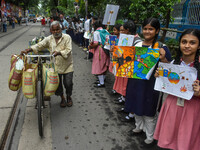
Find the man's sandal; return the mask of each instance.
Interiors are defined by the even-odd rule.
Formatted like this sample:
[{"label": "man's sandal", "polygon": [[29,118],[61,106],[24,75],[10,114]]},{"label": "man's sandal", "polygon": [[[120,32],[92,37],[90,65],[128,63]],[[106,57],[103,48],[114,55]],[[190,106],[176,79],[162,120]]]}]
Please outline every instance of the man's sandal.
[{"label": "man's sandal", "polygon": [[73,101],[72,101],[71,97],[67,97],[67,101],[66,105],[69,107],[71,107],[73,105]]},{"label": "man's sandal", "polygon": [[62,99],[60,103],[60,107],[64,107],[63,108],[67,106],[67,103],[65,99]]}]

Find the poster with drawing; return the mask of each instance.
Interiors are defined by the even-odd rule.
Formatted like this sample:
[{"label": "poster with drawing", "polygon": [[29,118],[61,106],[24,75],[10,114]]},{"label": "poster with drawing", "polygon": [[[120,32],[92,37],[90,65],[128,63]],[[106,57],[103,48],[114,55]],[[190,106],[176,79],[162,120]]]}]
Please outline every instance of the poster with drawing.
[{"label": "poster with drawing", "polygon": [[106,35],[106,39],[104,44],[104,48],[108,50],[110,50],[110,40],[109,35]]},{"label": "poster with drawing", "polygon": [[85,32],[83,37],[87,39],[90,39],[91,35],[92,34],[88,31],[86,32]]},{"label": "poster with drawing", "polygon": [[120,34],[118,44],[118,46],[132,46],[133,44],[134,39],[134,35]]},{"label": "poster with drawing", "polygon": [[156,78],[155,86],[154,89],[160,91],[188,100],[190,100],[194,94],[192,85],[193,83],[197,78],[197,72],[195,68],[186,66],[182,66],[173,64],[162,63],[160,62],[158,66],[159,73],[159,77]]},{"label": "poster with drawing", "polygon": [[118,44],[117,43],[117,36],[115,35],[110,35],[109,38],[110,46]]},{"label": "poster with drawing", "polygon": [[116,20],[119,8],[119,5],[115,5],[107,4],[106,9],[104,16],[103,23],[105,25],[114,25]]},{"label": "poster with drawing", "polygon": [[159,49],[154,49],[145,47],[125,46],[114,46],[113,57],[112,56],[113,64],[113,73],[115,76],[122,77],[139,79],[143,79],[148,80],[151,76],[157,62],[158,62],[159,58]]},{"label": "poster with drawing", "polygon": [[110,49],[112,45],[116,45],[117,41],[117,36],[115,35],[106,35],[106,39],[104,47],[105,49],[110,50]]}]

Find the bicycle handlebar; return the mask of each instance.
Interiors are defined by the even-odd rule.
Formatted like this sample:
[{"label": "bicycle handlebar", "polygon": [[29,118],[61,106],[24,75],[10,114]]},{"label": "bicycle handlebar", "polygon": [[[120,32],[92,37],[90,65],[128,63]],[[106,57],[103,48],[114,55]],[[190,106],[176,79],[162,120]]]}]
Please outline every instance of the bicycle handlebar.
[{"label": "bicycle handlebar", "polygon": [[28,55],[24,54],[24,56],[29,57],[43,57],[41,58],[48,57],[54,57],[54,55]]}]

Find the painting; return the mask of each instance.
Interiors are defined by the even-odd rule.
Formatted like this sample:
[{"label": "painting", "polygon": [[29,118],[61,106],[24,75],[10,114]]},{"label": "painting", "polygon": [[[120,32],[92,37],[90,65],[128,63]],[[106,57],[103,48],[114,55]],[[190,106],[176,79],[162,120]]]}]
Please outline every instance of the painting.
[{"label": "painting", "polygon": [[122,77],[139,79],[143,79],[148,80],[150,77],[155,67],[155,66],[159,59],[159,49],[155,49],[143,47],[127,46],[114,46],[113,57],[112,55],[113,65],[113,73],[115,76]]},{"label": "painting", "polygon": [[109,38],[110,46],[115,45],[117,45],[117,36],[115,35],[110,35]]},{"label": "painting", "polygon": [[116,20],[119,8],[119,5],[115,5],[107,4],[106,9],[104,16],[103,23],[105,25],[114,25]]},{"label": "painting", "polygon": [[109,35],[106,35],[106,37],[104,45],[104,49],[110,50],[111,46],[110,48],[110,40]]},{"label": "painting", "polygon": [[159,75],[160,76],[156,78],[156,81],[154,89],[160,91],[176,96],[187,100],[190,100],[193,95],[194,94],[192,85],[193,83],[197,78],[197,72],[195,68],[187,66],[182,66],[173,64],[163,63],[160,62],[158,66]]},{"label": "painting", "polygon": [[132,46],[133,44],[134,39],[134,35],[121,34],[121,32],[119,38],[118,46]]}]

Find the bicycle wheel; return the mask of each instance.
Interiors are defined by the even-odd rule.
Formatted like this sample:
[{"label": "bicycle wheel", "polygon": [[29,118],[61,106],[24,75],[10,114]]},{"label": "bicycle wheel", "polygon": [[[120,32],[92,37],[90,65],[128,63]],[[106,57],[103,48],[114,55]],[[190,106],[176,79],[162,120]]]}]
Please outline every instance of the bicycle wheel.
[{"label": "bicycle wheel", "polygon": [[37,83],[37,104],[38,118],[38,124],[39,134],[42,138],[43,136],[43,95],[42,91],[43,93],[42,88],[42,82],[40,79]]}]

